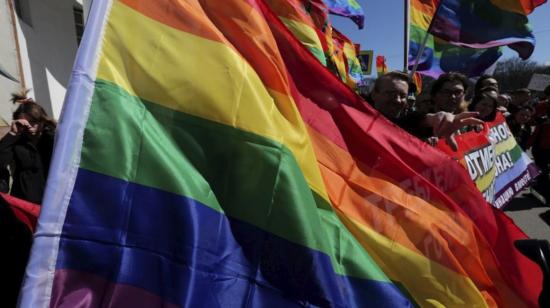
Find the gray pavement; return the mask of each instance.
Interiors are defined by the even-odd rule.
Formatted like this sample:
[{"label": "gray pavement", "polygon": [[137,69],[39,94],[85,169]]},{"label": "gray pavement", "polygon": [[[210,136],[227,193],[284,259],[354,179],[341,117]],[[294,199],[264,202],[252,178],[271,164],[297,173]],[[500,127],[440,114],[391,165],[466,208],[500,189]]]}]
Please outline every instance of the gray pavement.
[{"label": "gray pavement", "polygon": [[516,224],[530,237],[536,239],[545,239],[550,241],[550,207],[545,205],[542,201],[536,194],[531,193],[530,189],[526,189],[524,192],[515,198],[504,208],[504,212],[513,219]]}]

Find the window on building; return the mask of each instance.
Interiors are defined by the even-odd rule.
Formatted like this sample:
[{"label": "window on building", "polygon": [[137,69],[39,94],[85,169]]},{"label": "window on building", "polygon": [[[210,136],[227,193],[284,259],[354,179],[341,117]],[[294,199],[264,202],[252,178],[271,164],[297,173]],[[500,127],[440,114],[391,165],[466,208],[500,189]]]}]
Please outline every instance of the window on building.
[{"label": "window on building", "polygon": [[77,43],[79,45],[81,41],[83,35],[84,29],[83,8],[81,4],[75,4],[73,7],[73,11],[75,26],[76,31]]},{"label": "window on building", "polygon": [[14,0],[15,9],[16,13],[20,20],[21,20],[25,23],[30,26],[32,26],[32,21],[31,17],[30,4],[29,0]]}]

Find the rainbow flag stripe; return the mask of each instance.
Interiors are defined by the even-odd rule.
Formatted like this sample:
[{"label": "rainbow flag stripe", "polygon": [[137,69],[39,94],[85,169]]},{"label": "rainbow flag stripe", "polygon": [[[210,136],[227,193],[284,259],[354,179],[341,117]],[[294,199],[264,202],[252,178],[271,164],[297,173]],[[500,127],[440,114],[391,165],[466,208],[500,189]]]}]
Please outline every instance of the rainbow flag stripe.
[{"label": "rainbow flag stripe", "polygon": [[513,240],[526,237],[517,227],[487,206],[458,164],[390,124],[321,65],[262,0],[193,1],[163,0],[95,1],[78,57],[58,134],[54,158],[21,303],[21,307],[47,307],[110,304],[114,306],[281,306],[285,305],[409,307],[413,305],[472,306],[534,306],[542,278],[536,266],[513,250]]}]

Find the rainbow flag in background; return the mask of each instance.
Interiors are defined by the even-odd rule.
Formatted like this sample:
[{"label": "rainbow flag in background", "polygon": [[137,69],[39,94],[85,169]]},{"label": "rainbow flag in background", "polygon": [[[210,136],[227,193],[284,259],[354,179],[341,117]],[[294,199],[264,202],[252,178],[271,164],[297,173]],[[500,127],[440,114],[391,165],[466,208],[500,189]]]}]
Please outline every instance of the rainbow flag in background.
[{"label": "rainbow flag in background", "polygon": [[379,77],[384,74],[388,72],[388,68],[386,62],[386,58],[384,57],[385,56],[380,55],[376,56],[376,64],[377,76]]},{"label": "rainbow flag in background", "polygon": [[[523,1],[460,0],[459,0],[440,0],[440,8],[433,19],[430,33],[454,45],[473,48],[486,48],[500,46],[507,46],[515,50],[522,59],[528,59],[534,50],[535,40],[526,15],[509,11],[509,4],[514,2],[518,3]],[[530,3],[541,5],[544,1],[535,1]],[[508,9],[503,9],[498,5],[502,5]]]},{"label": "rainbow flag in background", "polygon": [[334,34],[335,30],[330,23],[325,29],[325,35],[327,39],[327,55],[328,69],[339,78],[342,82],[347,83],[348,72],[346,64],[346,58],[344,52],[344,42],[338,39],[338,35]]},{"label": "rainbow flag in background", "polygon": [[364,13],[362,8],[360,4],[355,0],[323,0],[327,5],[329,9],[330,13],[341,16],[349,18],[356,23],[359,29],[363,29],[364,25]]},{"label": "rainbow flag in background", "polygon": [[329,12],[328,8],[326,4],[323,0],[300,0],[303,6],[308,13],[311,17],[315,24],[317,28],[323,31],[326,26],[329,22]]},{"label": "rainbow flag in background", "polygon": [[342,58],[344,62],[345,72],[345,83],[354,90],[356,88],[358,83],[362,82],[362,74],[361,65],[359,60],[357,56],[357,47],[350,39],[340,32],[333,28],[332,34],[333,38],[336,42],[334,45],[341,49],[338,51],[342,54]]},{"label": "rainbow flag in background", "polygon": [[476,49],[456,46],[427,32],[437,7],[438,1],[432,0],[411,0],[411,9],[410,41],[409,56],[409,69],[413,68],[417,60],[417,56],[420,50],[424,37],[428,36],[424,51],[418,61],[417,71],[423,74],[435,78],[444,73],[453,71],[462,73],[470,77],[480,76],[502,56],[502,50],[498,47]]},{"label": "rainbow flag in background", "polygon": [[[266,0],[266,2],[270,7],[278,16],[292,33],[304,44],[323,65],[327,66],[327,61],[325,53],[327,46],[326,38],[321,28],[316,25],[319,21],[314,20],[304,5],[303,0],[287,0],[283,1],[279,0]],[[326,20],[323,24],[327,22]]]},{"label": "rainbow flag in background", "polygon": [[502,214],[486,204],[458,163],[389,123],[321,65],[262,0],[158,0],[94,1],[72,77],[56,143],[53,162],[23,292],[21,307],[96,306],[108,303],[113,307],[166,306],[349,306],[356,307],[447,306],[535,306],[542,279],[538,267],[513,249],[513,241],[526,236]]}]

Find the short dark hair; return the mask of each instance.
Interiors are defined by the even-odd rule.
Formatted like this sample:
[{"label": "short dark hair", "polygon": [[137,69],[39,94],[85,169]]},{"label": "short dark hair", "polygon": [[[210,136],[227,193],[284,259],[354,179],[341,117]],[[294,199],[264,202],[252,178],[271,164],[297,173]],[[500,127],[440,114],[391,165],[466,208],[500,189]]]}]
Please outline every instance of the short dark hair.
[{"label": "short dark hair", "polygon": [[412,81],[408,75],[402,72],[398,71],[391,71],[377,78],[374,84],[373,91],[374,93],[374,91],[378,92],[380,88],[382,83],[386,80],[396,80],[394,79],[400,80],[406,82],[411,88],[411,85]]},{"label": "short dark hair", "polygon": [[454,72],[449,72],[451,73],[446,73],[439,76],[439,77],[432,85],[430,92],[431,95],[434,96],[440,91],[444,84],[444,83],[449,82],[459,81],[463,85],[465,94],[467,92],[470,86],[470,82],[466,76],[460,73]]},{"label": "short dark hair", "polygon": [[511,92],[511,95],[524,94],[529,94],[530,96],[531,92],[528,88],[518,88],[520,89],[516,89]]},{"label": "short dark hair", "polygon": [[549,85],[544,89],[543,93],[544,91],[545,96],[550,97],[550,85]]},{"label": "short dark hair", "polygon": [[474,86],[474,95],[477,95],[484,90],[486,90],[487,87],[485,87],[482,85],[484,81],[490,79],[494,79],[496,82],[496,78],[494,76],[486,74],[484,74],[478,78]]}]

